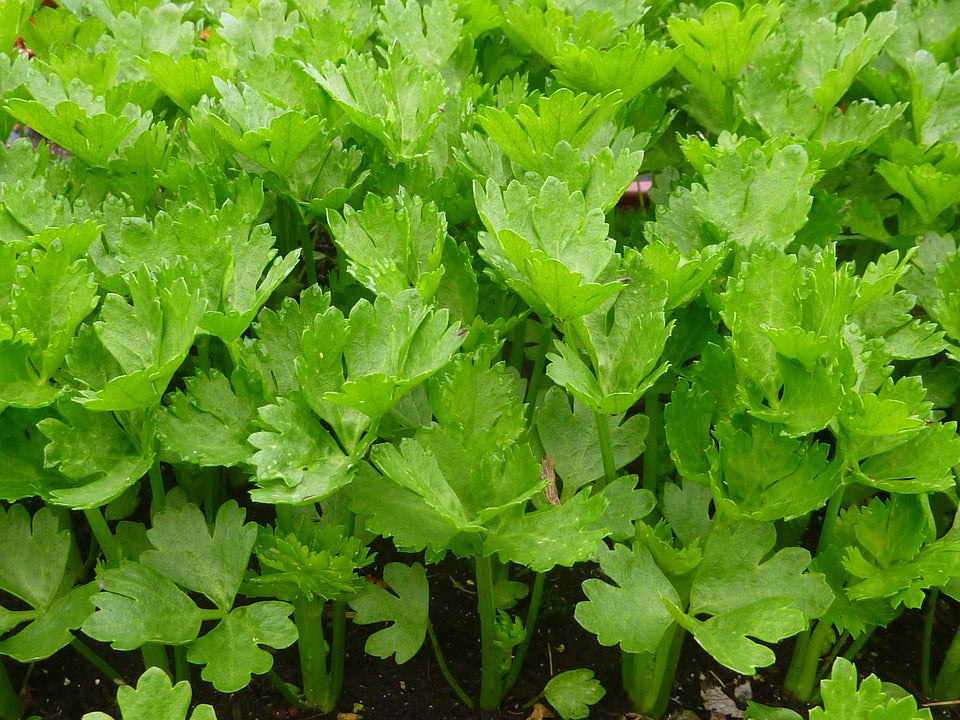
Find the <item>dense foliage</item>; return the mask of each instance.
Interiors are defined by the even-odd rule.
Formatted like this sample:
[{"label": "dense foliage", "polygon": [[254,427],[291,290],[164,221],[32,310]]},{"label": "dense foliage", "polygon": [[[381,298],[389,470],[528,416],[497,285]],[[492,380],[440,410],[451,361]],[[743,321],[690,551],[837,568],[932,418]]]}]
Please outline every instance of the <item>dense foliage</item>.
[{"label": "dense foliage", "polygon": [[[603,644],[621,648],[625,688],[639,713],[662,715],[687,633],[724,666],[745,674],[775,663],[778,641],[797,636],[786,689],[801,700],[824,700],[810,718],[928,718],[930,713],[871,678],[859,685],[849,660],[907,608],[929,608],[921,685],[932,698],[960,697],[960,640],[934,673],[929,632],[938,603],[960,599],[960,529],[954,468],[960,461],[960,255],[955,237],[960,197],[960,1],[793,0],[762,2],[410,0],[202,0],[178,4],[148,0],[0,1],[0,152],[0,656],[30,664],[72,646],[113,675],[94,647],[141,651],[149,671],[119,696],[127,720],[165,703],[182,720],[190,705],[188,678],[229,694],[268,673],[292,704],[332,710],[349,675],[343,660],[348,606],[357,624],[379,623],[365,651],[403,664],[430,639],[444,676],[467,706],[498,707],[516,682],[536,625],[546,574],[557,566],[598,563],[574,617]],[[446,668],[432,627],[426,567],[451,553],[475,563],[481,647],[479,697],[470,697]],[[584,718],[603,693],[588,667],[551,678],[543,695],[563,718]],[[423,561],[385,566],[382,586],[363,580],[378,535]],[[270,650],[298,645],[302,677],[277,677]],[[0,719],[20,717],[16,691],[0,664]],[[794,717],[787,711],[753,706],[750,718]]]}]

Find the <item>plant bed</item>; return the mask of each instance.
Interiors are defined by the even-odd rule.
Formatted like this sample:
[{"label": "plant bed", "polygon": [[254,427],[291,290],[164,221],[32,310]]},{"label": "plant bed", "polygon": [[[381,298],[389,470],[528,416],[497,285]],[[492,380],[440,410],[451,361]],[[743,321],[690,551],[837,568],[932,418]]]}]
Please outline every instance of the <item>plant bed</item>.
[{"label": "plant bed", "polygon": [[[0,204],[0,720],[40,717],[220,717],[741,717],[762,720],[953,717],[960,692],[960,532],[955,469],[960,462],[960,254],[956,240],[960,194],[960,15],[954,2],[584,3],[481,0],[32,2],[0,3]],[[75,669],[81,654],[99,677]]]}]

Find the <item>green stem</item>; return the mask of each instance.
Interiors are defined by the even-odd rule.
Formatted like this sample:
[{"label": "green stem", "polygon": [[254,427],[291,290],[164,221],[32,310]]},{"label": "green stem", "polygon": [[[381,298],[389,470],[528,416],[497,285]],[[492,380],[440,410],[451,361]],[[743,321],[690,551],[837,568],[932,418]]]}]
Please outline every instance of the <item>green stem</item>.
[{"label": "green stem", "polygon": [[122,680],[121,674],[104,659],[85,644],[79,638],[75,637],[70,642],[71,647],[79,654],[103,673],[109,679],[114,682]]},{"label": "green stem", "polygon": [[788,693],[792,695],[798,685],[800,673],[803,665],[803,660],[809,645],[811,632],[808,626],[804,631],[795,636],[796,640],[793,652],[784,680],[784,690]]},{"label": "green stem", "polygon": [[621,669],[623,686],[636,711],[643,715],[653,717],[661,717],[667,708],[679,660],[679,654],[686,632],[676,624],[664,636],[655,653],[635,653],[621,652]]},{"label": "green stem", "polygon": [[141,652],[144,662],[144,668],[157,667],[164,671],[169,677],[171,675],[169,661],[165,646],[157,643],[148,643],[141,646]]},{"label": "green stem", "polygon": [[427,623],[427,632],[440,670],[443,677],[464,705],[472,711],[475,707],[474,702],[466,693],[453,676],[448,667],[442,654],[432,623]]},{"label": "green stem", "polygon": [[804,652],[801,667],[797,676],[796,686],[789,689],[792,695],[802,702],[809,702],[817,690],[816,686],[819,679],[819,673],[820,659],[823,654],[824,647],[832,627],[832,623],[821,620],[817,622],[812,631]]},{"label": "green stem", "polygon": [[0,720],[19,720],[21,707],[18,694],[15,690],[3,663],[2,659],[0,659]]},{"label": "green stem", "polygon": [[510,668],[503,685],[503,691],[508,692],[514,685],[519,677],[524,661],[533,637],[543,596],[546,574],[542,572],[537,572],[533,583],[524,626],[524,636],[515,653]]},{"label": "green stem", "polygon": [[199,369],[204,373],[208,373],[210,369],[210,336],[205,334],[196,337],[197,359],[197,364]]},{"label": "green stem", "polygon": [[663,417],[659,399],[659,394],[656,390],[652,389],[645,394],[644,410],[649,422],[649,429],[643,456],[642,479],[642,487],[656,495],[659,491],[659,466],[660,440],[663,430]]},{"label": "green stem", "polygon": [[293,521],[292,506],[284,503],[279,503],[275,505],[276,525],[277,529],[285,535],[293,533]]},{"label": "green stem", "polygon": [[323,601],[315,597],[309,599],[303,596],[298,596],[295,601],[294,620],[299,632],[298,648],[302,675],[303,694],[308,704],[325,712],[329,712],[333,707],[323,707],[328,697],[329,676],[327,663],[328,653],[328,646],[324,637],[323,624]]},{"label": "green stem", "polygon": [[844,493],[844,487],[841,485],[830,498],[826,507],[816,553],[818,556],[827,547],[832,546],[834,530],[838,519]]},{"label": "green stem", "polygon": [[[869,626],[855,639],[851,643],[849,647],[844,652],[842,656],[847,660],[853,662],[859,654],[864,646],[872,636],[877,626]],[[832,666],[833,660],[832,657],[828,665]],[[824,672],[830,668],[827,666]]]},{"label": "green stem", "polygon": [[931,669],[932,638],[936,609],[939,597],[939,588],[933,588],[928,597],[928,606],[925,614],[922,635],[920,666],[920,679],[921,691],[928,697],[932,696],[933,687]]},{"label": "green stem", "polygon": [[218,467],[211,467],[204,470],[202,477],[202,483],[204,513],[208,523],[213,523],[221,503],[222,491],[222,479],[221,472],[222,468]]},{"label": "green stem", "polygon": [[173,650],[174,662],[174,674],[175,672],[174,682],[179,682],[183,681],[190,682],[190,667],[187,658],[187,647],[182,646],[174,646]]},{"label": "green stem", "polygon": [[[345,666],[346,624],[347,603],[343,600],[337,600],[333,604],[331,643],[329,650],[329,670],[326,687],[325,696],[319,708],[327,713],[334,708],[338,702],[342,692]],[[347,509],[344,518],[344,527],[343,534],[344,538],[351,538],[355,530],[355,514]]]},{"label": "green stem", "polygon": [[480,708],[484,710],[493,710],[497,708],[503,695],[503,677],[500,665],[502,652],[496,643],[497,635],[496,612],[494,597],[492,561],[490,556],[478,556],[475,562],[481,642],[481,685],[479,701]]},{"label": "green stem", "polygon": [[152,499],[151,508],[151,516],[163,510],[166,503],[165,490],[160,469],[159,462],[154,462],[149,469],[149,479],[151,490]]},{"label": "green stem", "polygon": [[616,465],[610,431],[608,421],[608,416],[598,412],[594,412],[598,437],[600,445],[605,484],[611,484],[616,478]]},{"label": "green stem", "polygon": [[291,685],[285,682],[278,674],[275,669],[271,668],[266,674],[268,678],[276,688],[288,705],[299,710],[310,709],[301,700],[294,691]]},{"label": "green stem", "polygon": [[960,698],[960,632],[958,630],[946,652],[934,685],[932,697],[937,700],[951,700]]},{"label": "green stem", "polygon": [[526,332],[527,321],[525,318],[515,326],[511,331],[511,348],[508,363],[522,376],[525,354]]},{"label": "green stem", "polygon": [[537,349],[537,353],[527,388],[525,399],[527,405],[526,412],[526,422],[528,427],[531,425],[544,374],[546,359],[553,337],[553,323],[551,317],[542,321],[541,334]]},{"label": "green stem", "polygon": [[109,567],[118,567],[120,558],[118,545],[115,538],[109,528],[99,508],[92,508],[83,511],[93,533],[104,555],[106,563]]}]

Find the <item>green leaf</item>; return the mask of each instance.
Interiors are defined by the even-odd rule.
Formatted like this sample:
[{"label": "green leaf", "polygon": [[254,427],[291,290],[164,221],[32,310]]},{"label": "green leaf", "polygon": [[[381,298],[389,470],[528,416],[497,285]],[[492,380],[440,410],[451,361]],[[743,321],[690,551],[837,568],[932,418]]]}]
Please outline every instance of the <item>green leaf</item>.
[{"label": "green leaf", "polygon": [[300,518],[292,532],[285,534],[272,527],[260,527],[255,551],[260,568],[260,575],[247,575],[243,588],[243,594],[277,598],[294,603],[298,597],[319,598],[323,601],[340,600],[355,594],[364,587],[364,581],[357,575],[357,570],[369,564],[373,559],[367,548],[355,537],[344,537],[343,526],[322,526],[308,518]]},{"label": "green leaf", "polygon": [[383,579],[389,589],[370,583],[366,590],[348,602],[356,614],[353,620],[360,624],[388,622],[389,626],[374,633],[368,638],[364,648],[367,653],[380,658],[387,658],[394,654],[396,664],[403,664],[415,655],[425,640],[428,623],[429,590],[426,573],[423,566],[418,563],[408,566],[398,563],[389,563],[384,568]]},{"label": "green leaf", "polygon": [[229,379],[215,369],[186,378],[184,391],[178,390],[167,396],[168,403],[157,415],[157,433],[166,452],[170,453],[179,461],[207,467],[216,466],[237,466],[249,460],[252,449],[246,440],[253,431],[260,397],[253,375],[241,367],[234,370]]},{"label": "green leaf", "polygon": [[327,60],[320,71],[309,65],[304,66],[307,73],[329,93],[351,121],[382,143],[395,160],[411,160],[426,153],[429,142],[442,117],[442,107],[446,98],[445,84],[441,76],[434,71],[426,69],[406,57],[399,46],[395,46],[388,52],[386,67],[380,67],[372,54],[361,55],[352,51],[339,66]]},{"label": "green leaf", "polygon": [[320,500],[329,496],[351,480],[351,462],[317,418],[298,401],[279,397],[277,404],[261,407],[259,412],[265,430],[253,433],[247,441],[259,450],[248,461],[255,466],[258,488],[251,491],[251,497],[262,502],[281,502],[296,504]]},{"label": "green leaf", "polygon": [[83,632],[96,640],[107,642],[116,650],[133,650],[151,642],[173,645],[188,644],[197,638],[204,613],[173,582],[146,566],[135,562],[129,562],[116,569],[104,569],[97,573],[103,590],[92,598],[97,610],[82,625]]},{"label": "green leaf", "polygon": [[860,463],[859,472],[855,477],[859,481],[877,488],[902,493],[921,493],[941,491],[953,486],[954,481],[952,468],[960,462],[960,439],[957,435],[956,422],[937,423],[927,428],[913,439],[886,452],[875,455]]},{"label": "green leaf", "polygon": [[0,564],[5,570],[0,576],[0,589],[22,600],[35,609],[47,609],[57,598],[58,590],[67,578],[70,558],[71,534],[68,528],[62,526],[49,508],[40,508],[32,519],[24,506],[15,503],[5,512],[0,507]]},{"label": "green leaf", "polygon": [[[117,692],[117,703],[120,707],[122,720],[186,720],[192,694],[190,684],[183,680],[174,686],[166,673],[158,667],[150,667],[140,676],[136,688],[130,685],[122,685]],[[216,720],[216,714],[211,706],[203,704],[196,707],[190,716],[190,720]],[[100,712],[86,713],[81,720],[113,720],[110,716]]]},{"label": "green leaf", "polygon": [[222,693],[230,693],[239,691],[248,685],[252,674],[264,674],[273,667],[273,655],[260,645],[278,649],[289,647],[297,638],[297,628],[289,618],[294,607],[286,603],[263,601],[237,608],[228,613],[215,628],[192,643],[187,652],[187,659],[193,663],[205,665],[200,675]]},{"label": "green leaf", "polygon": [[[582,486],[603,477],[602,453],[596,431],[597,416],[576,399],[571,410],[570,398],[558,386],[552,386],[545,393],[538,405],[535,423],[538,435],[546,453],[552,458],[556,471],[562,480],[562,495],[564,499],[570,497]],[[626,418],[615,415],[603,418],[609,427],[616,466],[621,469],[643,453],[650,420],[644,415],[637,414]]]},{"label": "green leaf", "polygon": [[438,72],[445,66],[454,54],[464,37],[462,31],[464,20],[457,17],[456,11],[447,0],[435,0],[426,6],[410,0],[388,0],[379,8],[382,18],[377,24],[387,46],[396,43],[406,57],[414,58],[421,67],[433,72]]},{"label": "green leaf", "polygon": [[28,625],[15,634],[0,641],[0,653],[8,656],[21,663],[30,663],[49,658],[74,640],[73,630],[80,628],[93,611],[92,599],[97,594],[97,584],[93,582],[74,587],[67,593],[59,598],[47,609]]},{"label": "green leaf", "polygon": [[941,212],[956,204],[957,193],[960,192],[960,175],[942,172],[929,163],[921,165],[907,166],[893,163],[886,160],[880,160],[876,166],[876,170],[890,185],[894,190],[910,201],[925,223],[931,224]]},{"label": "green leaf", "polygon": [[727,421],[720,421],[713,432],[719,444],[719,452],[709,448],[708,455],[716,465],[711,474],[714,487],[733,507],[720,503],[734,515],[739,514],[759,520],[793,519],[821,508],[841,485],[840,461],[827,462],[829,449],[826,445],[806,439],[792,439],[781,434],[776,426],[761,422],[740,423],[738,428]]},{"label": "green leaf", "polygon": [[359,515],[365,515],[365,526],[377,534],[393,538],[398,548],[420,551],[427,549],[440,556],[448,550],[452,550],[460,556],[467,557],[478,551],[477,543],[464,534],[444,515],[434,510],[417,494],[400,486],[379,474],[364,462],[359,468],[356,476],[346,489],[351,501],[351,509]]},{"label": "green leaf", "polygon": [[421,198],[408,198],[403,192],[396,201],[369,194],[365,198],[362,210],[356,212],[348,206],[344,207],[342,216],[333,210],[327,211],[327,221],[334,240],[348,258],[348,269],[356,279],[376,294],[394,295],[413,287],[417,288],[424,300],[429,300],[436,292],[440,279],[444,272],[441,261],[446,240],[446,222],[444,214],[433,203],[425,204]]},{"label": "green leaf", "polygon": [[664,634],[675,621],[661,599],[676,603],[680,601],[677,591],[656,564],[649,550],[640,544],[631,549],[617,543],[611,550],[601,546],[598,557],[601,569],[610,579],[610,583],[597,579],[586,579],[581,586],[588,600],[578,603],[575,609],[575,618],[580,625],[597,636],[601,645],[608,646],[619,644],[622,651],[635,653],[656,651]]},{"label": "green leaf", "polygon": [[186,357],[193,342],[205,305],[199,290],[192,290],[183,277],[190,272],[183,261],[164,266],[155,278],[144,266],[126,278],[132,296],[132,304],[117,294],[109,293],[102,303],[100,319],[93,323],[100,341],[121,366],[123,374],[112,378],[102,387],[81,391],[79,401],[92,410],[131,410],[145,405],[158,404],[173,375]]},{"label": "green leaf", "polygon": [[871,674],[858,685],[857,668],[845,658],[837,658],[834,662],[830,678],[821,681],[820,693],[823,699],[823,707],[816,707],[810,710],[810,720],[845,720],[853,718],[868,718],[872,720],[932,720],[932,713],[928,708],[918,709],[916,700],[912,695],[896,700],[885,691],[882,683],[876,676]]},{"label": "green leaf", "polygon": [[681,52],[680,48],[667,48],[661,43],[645,42],[642,26],[634,26],[620,33],[612,17],[607,16],[609,23],[601,29],[594,15],[577,18],[555,6],[544,10],[535,6],[508,5],[505,9],[508,27],[556,68],[554,72],[559,82],[567,86],[599,95],[620,91],[624,101],[630,101],[669,72],[677,61]]},{"label": "green leaf", "polygon": [[617,294],[624,286],[618,282],[598,282],[604,270],[616,262],[615,243],[608,237],[602,209],[587,206],[582,193],[570,191],[567,185],[553,177],[548,177],[535,195],[526,187],[515,180],[503,192],[490,179],[484,188],[475,182],[474,190],[478,211],[487,231],[480,234],[481,256],[502,277],[504,282],[540,314],[563,318],[577,317],[595,309],[605,300]]},{"label": "green leaf", "polygon": [[457,327],[449,325],[449,312],[443,309],[436,310],[424,304],[417,291],[409,290],[394,297],[378,296],[373,304],[362,299],[352,308],[348,322],[343,354],[347,370],[347,379],[339,390],[326,393],[325,399],[359,410],[371,418],[381,418],[400,397],[445,365],[464,340]]},{"label": "green leaf", "polygon": [[551,678],[545,687],[543,693],[544,697],[564,720],[576,720],[589,717],[589,706],[598,702],[605,694],[605,690],[595,678],[592,671],[585,669],[577,669],[560,673]]},{"label": "green leaf", "polygon": [[564,386],[590,409],[603,414],[620,414],[628,411],[668,367],[660,359],[673,325],[666,323],[663,307],[666,301],[666,284],[648,277],[647,269],[639,263],[625,270],[641,276],[629,282],[616,297],[571,323],[573,335],[581,341],[590,360],[590,371],[568,343],[556,342],[560,355],[548,354],[547,376]]},{"label": "green leaf", "polygon": [[583,491],[558,506],[550,505],[533,512],[514,516],[510,514],[505,515],[501,525],[492,529],[484,544],[484,555],[496,553],[502,560],[524,565],[537,572],[545,572],[557,565],[568,566],[590,559],[600,541],[610,533],[607,527],[591,527],[602,516],[608,501],[604,495],[598,494],[589,497],[588,491]]},{"label": "green leaf", "polygon": [[153,517],[153,525],[146,534],[155,549],[142,553],[140,562],[183,587],[204,594],[225,612],[230,609],[249,561],[249,557],[256,539],[256,523],[244,523],[245,512],[232,499],[219,507],[212,533],[209,531],[203,514],[197,506],[188,504],[179,509],[169,505]]},{"label": "green leaf", "polygon": [[[806,629],[810,619],[819,617],[831,606],[833,595],[823,576],[805,572],[811,557],[806,550],[795,547],[784,548],[765,560],[776,541],[776,532],[772,524],[753,522],[721,522],[715,525],[704,546],[703,558],[691,587],[689,608],[685,616],[674,600],[667,605],[674,618],[693,635],[699,644],[716,659],[728,667],[744,674],[753,674],[756,668],[772,664],[775,660],[774,652],[749,638],[773,643]],[[711,615],[705,622],[696,618],[703,614]]]},{"label": "green leaf", "polygon": [[144,452],[135,446],[129,433],[121,427],[112,413],[94,412],[72,402],[64,401],[58,406],[63,420],[51,417],[41,420],[37,426],[41,433],[49,439],[44,453],[47,466],[58,466],[60,473],[69,480],[65,483],[62,478],[54,486],[45,488],[52,502],[77,509],[88,509],[101,506],[114,500],[146,474],[154,462],[153,454]]}]

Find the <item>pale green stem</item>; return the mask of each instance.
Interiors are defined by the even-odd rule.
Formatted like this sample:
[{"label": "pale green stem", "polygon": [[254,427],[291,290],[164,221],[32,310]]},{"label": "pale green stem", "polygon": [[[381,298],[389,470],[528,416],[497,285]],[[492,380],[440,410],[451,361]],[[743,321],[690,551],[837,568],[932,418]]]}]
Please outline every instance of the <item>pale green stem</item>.
[{"label": "pale green stem", "polygon": [[432,623],[428,622],[427,631],[441,674],[452,689],[464,705],[469,709],[473,710],[475,706],[474,702],[466,693],[453,676],[446,663],[439,645]]},{"label": "pale green stem", "polygon": [[515,652],[510,669],[503,684],[503,693],[508,692],[516,682],[522,669],[523,664],[534,634],[543,595],[546,575],[544,572],[537,572],[535,578],[531,593],[524,625],[524,637]]},{"label": "pale green stem", "polygon": [[649,429],[646,441],[646,446],[643,454],[642,487],[656,495],[659,491],[659,464],[660,442],[663,432],[663,417],[659,399],[659,394],[656,390],[652,389],[645,394],[644,412],[649,421]]},{"label": "pale green stem", "polygon": [[492,573],[492,558],[480,555],[475,558],[477,591],[481,641],[481,683],[479,707],[484,710],[493,710],[497,708],[503,696],[503,677],[500,665],[502,652],[496,643],[497,626]]},{"label": "pale green stem", "polygon": [[594,413],[597,431],[601,452],[605,484],[611,484],[616,478],[616,465],[613,446],[608,421],[608,416],[598,412]]},{"label": "pale green stem", "polygon": [[19,720],[20,714],[20,704],[18,694],[14,688],[5,668],[2,658],[0,661],[0,720]]},{"label": "pale green stem", "polygon": [[542,322],[541,333],[534,364],[528,384],[525,400],[527,405],[526,416],[527,427],[531,425],[533,419],[546,365],[546,357],[553,339],[553,326],[552,319],[548,318]]},{"label": "pale green stem", "polygon": [[71,641],[70,644],[73,649],[98,669],[109,679],[115,682],[122,679],[121,674],[104,659],[81,641],[79,638],[74,637]]},{"label": "pale green stem", "polygon": [[99,508],[92,508],[83,511],[90,527],[104,555],[108,567],[118,567],[120,559],[119,550],[116,540],[109,528]]},{"label": "pale green stem", "polygon": [[927,598],[928,607],[925,614],[922,635],[920,666],[920,683],[922,692],[928,697],[932,695],[933,687],[931,669],[932,638],[936,612],[939,596],[939,588],[933,588]]}]

